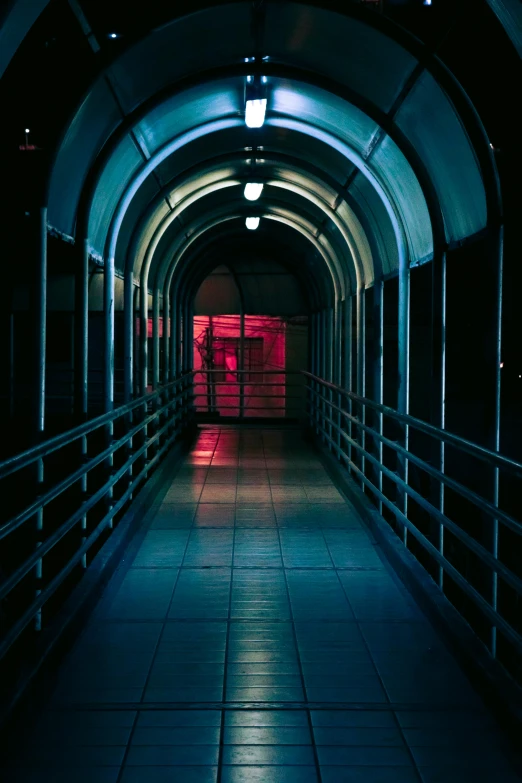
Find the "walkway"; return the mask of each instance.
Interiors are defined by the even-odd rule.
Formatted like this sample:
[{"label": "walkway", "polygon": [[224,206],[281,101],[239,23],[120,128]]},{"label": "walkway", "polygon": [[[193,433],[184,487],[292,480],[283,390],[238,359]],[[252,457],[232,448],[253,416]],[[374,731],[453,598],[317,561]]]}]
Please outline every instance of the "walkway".
[{"label": "walkway", "polygon": [[206,428],[151,514],[150,527],[129,550],[135,560],[122,563],[85,631],[63,665],[51,702],[5,783],[352,783],[475,783],[519,780],[509,767],[502,739],[468,682],[410,596],[385,563],[356,514],[333,485],[317,457],[297,431],[270,429],[243,430]]}]

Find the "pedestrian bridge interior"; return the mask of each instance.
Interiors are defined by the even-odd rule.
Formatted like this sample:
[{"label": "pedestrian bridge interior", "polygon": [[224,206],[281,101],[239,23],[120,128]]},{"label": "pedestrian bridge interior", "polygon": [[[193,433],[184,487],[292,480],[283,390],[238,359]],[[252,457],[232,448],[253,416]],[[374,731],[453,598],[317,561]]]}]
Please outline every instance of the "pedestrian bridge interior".
[{"label": "pedestrian bridge interior", "polygon": [[522,19],[515,0],[362,0],[358,2],[194,2],[176,7],[158,0],[124,14],[115,2],[15,0],[0,18],[0,103],[14,122],[0,130],[9,201],[4,212],[6,309],[1,324],[3,437],[0,454],[0,638],[2,778],[9,782],[149,783],[292,783],[458,783],[522,780],[517,737],[522,726],[522,526],[519,501],[522,478],[520,316],[516,293],[519,144],[505,71],[519,84]]}]

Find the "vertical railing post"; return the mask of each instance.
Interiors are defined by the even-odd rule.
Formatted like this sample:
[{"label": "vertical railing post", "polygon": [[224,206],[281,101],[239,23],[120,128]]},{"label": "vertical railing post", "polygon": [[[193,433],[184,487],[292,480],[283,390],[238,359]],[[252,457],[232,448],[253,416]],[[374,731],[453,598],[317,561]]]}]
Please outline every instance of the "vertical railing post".
[{"label": "vertical railing post", "polygon": [[[320,314],[321,320],[321,371],[319,374],[323,381],[326,377],[327,358],[326,354],[327,350],[326,341],[326,310],[322,309]],[[326,430],[326,390],[322,383],[321,385],[321,439],[324,444],[326,440],[325,436]]]},{"label": "vertical railing post", "polygon": [[[153,392],[158,392],[160,380],[160,292],[158,287],[154,284],[153,293],[152,326],[152,388]],[[155,415],[152,431],[155,436],[161,427],[161,418],[158,413],[161,407],[162,395],[155,394],[153,401],[153,412]],[[155,443],[153,450],[153,455],[157,454],[161,446],[159,438]]]},{"label": "vertical railing post", "polygon": [[[361,397],[365,397],[365,289],[361,285],[357,293],[357,394]],[[364,450],[365,447],[365,433],[361,426],[357,426],[357,440]],[[358,419],[361,424],[365,424],[365,408],[364,404],[357,405],[358,413]],[[365,462],[364,453],[360,451],[359,462],[360,471],[365,475]],[[361,489],[365,492],[365,485],[361,479]]]},{"label": "vertical railing post", "polygon": [[[149,297],[148,290],[144,281],[144,277],[142,274],[140,282],[140,332],[139,330],[140,356],[140,395],[143,396],[147,394],[148,386],[148,329]],[[142,432],[142,445],[147,442],[149,435],[149,425],[144,425]],[[142,420],[146,419],[148,415],[148,403],[145,401],[141,409]],[[146,448],[143,455],[144,466],[149,463],[149,449]],[[145,479],[149,473],[145,471]]]},{"label": "vertical railing post", "polygon": [[[407,257],[401,256],[399,260],[399,286],[398,309],[398,397],[397,408],[399,413],[408,414],[409,410],[409,375],[410,369],[409,365],[410,351],[410,269]],[[404,483],[408,483],[408,460],[398,454],[397,461],[398,474]],[[399,489],[397,493],[397,499],[398,509],[407,516],[407,492]],[[409,429],[407,425],[401,425],[399,443],[404,449],[408,449],[409,437]],[[405,525],[403,531],[403,544],[407,546],[408,531]]]},{"label": "vertical railing post", "polygon": [[[169,352],[170,376],[171,380],[178,380],[178,374],[179,334],[177,318],[177,299],[175,286],[171,279],[170,284],[170,289],[167,293],[170,299],[170,331]],[[177,427],[177,419],[175,418],[177,409],[176,398],[179,390],[179,386],[177,383],[172,390],[171,398],[173,403],[169,411],[169,415],[173,423],[173,428]]]},{"label": "vertical railing post", "polygon": [[[445,425],[445,382],[446,322],[446,255],[445,250],[435,253],[432,263],[432,317],[431,334],[432,356],[431,397],[431,423],[444,430]],[[433,446],[433,466],[444,474],[445,452],[444,441],[435,439]],[[444,484],[440,481],[432,481],[433,504],[440,512],[444,513]],[[444,526],[438,522],[436,530],[437,547],[441,555],[444,555]],[[444,567],[439,563],[437,570],[437,579],[440,590],[444,590]]]},{"label": "vertical railing post", "polygon": [[[124,309],[123,314],[124,346],[124,403],[129,403],[133,396],[134,374],[134,367],[135,297],[135,291],[132,268],[125,271],[124,284]],[[126,443],[125,450],[127,461],[131,458],[133,451],[133,438],[131,436]],[[132,412],[125,416],[125,425],[127,432],[132,428],[133,422],[133,415]],[[133,471],[133,465],[131,464],[128,469],[126,479],[128,488],[132,485]]]},{"label": "vertical railing post", "polygon": [[[326,339],[327,361],[326,374],[325,379],[332,383],[334,372],[334,353],[335,349],[334,340],[334,312],[333,308],[329,308],[326,312]],[[328,425],[328,450],[333,451],[333,392],[329,387],[326,395],[327,403]]]},{"label": "vertical railing post", "polygon": [[[105,260],[103,293],[104,311],[104,408],[105,412],[113,411],[114,403],[114,326],[115,322],[114,309],[115,304],[114,297],[115,261],[112,253],[108,253]],[[112,422],[105,426],[105,438],[107,447],[111,447],[113,442],[114,427]],[[114,491],[112,486],[106,494],[106,507],[108,514],[112,510]],[[115,455],[111,454],[106,461],[106,467],[107,479],[112,475]],[[107,526],[112,530],[113,522],[112,516]]]},{"label": "vertical railing post", "polygon": [[[47,281],[47,208],[39,207],[31,214],[30,241],[29,253],[34,265],[34,271],[31,289],[31,309],[33,316],[33,351],[32,416],[32,438],[34,443],[39,443],[42,439],[45,428],[46,333]],[[39,548],[43,542],[44,521],[42,507],[35,514],[35,549]],[[35,463],[35,494],[37,498],[42,493],[44,480],[44,464],[42,458]],[[36,598],[41,594],[43,582],[43,563],[41,557],[37,562],[34,570]],[[38,632],[42,627],[42,614],[39,610],[35,617],[35,628]]]},{"label": "vertical railing post", "polygon": [[[245,402],[245,364],[244,360],[245,338],[245,315],[243,306],[241,302],[240,317],[240,329],[239,352],[239,375],[240,385],[239,390],[240,396],[239,415],[241,421],[244,418]],[[254,382],[257,383],[257,379],[256,376]]]},{"label": "vertical railing post", "polygon": [[[374,339],[373,362],[373,379],[374,401],[383,404],[383,349],[384,343],[383,300],[384,287],[382,279],[375,281],[373,289],[373,319]],[[373,416],[374,420],[374,426],[378,434],[383,435],[383,413],[375,411]],[[382,466],[383,452],[383,444],[379,438],[374,438],[374,453]],[[376,487],[382,492],[383,483],[382,479],[383,475],[381,469],[376,469]],[[377,506],[380,514],[382,512],[382,502],[379,498]]]},{"label": "vertical railing post", "polygon": [[[495,409],[494,414],[493,449],[498,452],[500,447],[501,399],[501,359],[502,325],[503,285],[503,267],[504,229],[501,223],[493,237],[493,245],[496,251],[495,266],[495,326],[496,330],[495,337]],[[492,522],[492,554],[497,560],[499,552],[499,521],[495,518]],[[494,570],[492,574],[491,597],[491,602],[494,612],[498,609],[498,573]],[[499,468],[495,467],[493,471],[493,504],[498,508],[500,499]],[[491,632],[490,649],[494,658],[497,654],[497,628],[493,625]]]},{"label": "vertical railing post", "polygon": [[12,420],[15,415],[15,332],[15,319],[13,309],[13,304],[11,299],[9,318],[9,387],[8,391],[9,399],[9,416]]},{"label": "vertical railing post", "polygon": [[[313,332],[314,328],[314,314],[311,312],[308,322],[308,369],[310,373],[315,374],[315,344]],[[305,419],[307,419],[310,430],[313,430],[312,408],[311,401],[312,396],[311,391],[311,387],[313,383],[309,378],[306,378],[306,383],[304,396],[305,412]]]},{"label": "vertical railing post", "polygon": [[89,273],[89,259],[88,240],[84,238],[78,242],[79,250],[75,273],[75,308],[74,315],[75,325],[74,370],[74,383],[75,417],[78,423],[86,421],[88,408],[88,295]]},{"label": "vertical railing post", "polygon": [[[75,280],[74,340],[74,410],[76,421],[80,423],[87,420],[88,412],[88,324],[89,314],[88,299],[89,277],[89,257],[88,240],[84,238],[79,238],[77,246],[79,251],[76,261]],[[88,479],[85,473],[80,482],[80,504],[86,500],[88,488]],[[87,458],[88,444],[86,435],[80,439],[80,462],[84,463]],[[85,543],[88,528],[87,515],[83,513],[80,524],[81,534],[80,538],[81,544]],[[87,555],[83,554],[81,564],[84,570],[87,566]]]},{"label": "vertical railing post", "polygon": [[[315,329],[314,336],[316,348],[315,354],[316,358],[315,365],[315,373],[320,379],[322,362],[321,353],[321,314],[320,311],[315,314]],[[314,401],[315,433],[318,437],[321,427],[320,425],[321,417],[320,398],[321,390],[320,384],[316,381],[315,388],[316,394],[313,395]]]},{"label": "vertical railing post", "polygon": [[[347,297],[344,303],[343,313],[344,317],[343,322],[344,336],[345,334],[344,345],[343,378],[342,381],[343,388],[348,391],[353,391],[353,363],[352,348],[353,344],[352,333],[353,305],[353,297]],[[352,415],[352,401],[350,397],[345,397],[345,406],[348,414]],[[350,419],[345,420],[345,428],[349,437],[352,438],[352,423]],[[350,443],[347,448],[348,464],[350,465],[352,458],[352,447]]]}]

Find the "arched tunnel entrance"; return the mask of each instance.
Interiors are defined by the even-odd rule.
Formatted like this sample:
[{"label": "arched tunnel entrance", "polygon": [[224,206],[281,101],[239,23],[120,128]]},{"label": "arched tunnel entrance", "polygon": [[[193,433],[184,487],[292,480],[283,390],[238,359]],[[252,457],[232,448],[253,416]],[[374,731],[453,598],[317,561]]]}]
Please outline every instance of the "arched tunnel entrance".
[{"label": "arched tunnel entrance", "polygon": [[478,782],[521,780],[519,751],[510,740],[521,730],[522,552],[519,496],[522,471],[517,287],[520,148],[514,104],[504,73],[520,78],[520,20],[513,0],[415,0],[200,2],[172,5],[153,0],[135,14],[111,1],[37,0],[30,10],[17,0],[0,17],[0,104],[19,129],[0,127],[7,202],[0,219],[5,235],[0,390],[4,409],[0,470],[0,687],[6,743],[0,762],[5,781],[136,783],[173,780],[207,783]]}]

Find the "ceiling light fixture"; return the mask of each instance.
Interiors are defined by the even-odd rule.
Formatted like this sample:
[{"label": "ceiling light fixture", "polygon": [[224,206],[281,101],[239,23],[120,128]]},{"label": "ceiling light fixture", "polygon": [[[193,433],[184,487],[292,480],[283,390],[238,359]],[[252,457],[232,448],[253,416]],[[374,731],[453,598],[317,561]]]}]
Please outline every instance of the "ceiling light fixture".
[{"label": "ceiling light fixture", "polygon": [[245,121],[248,128],[258,128],[263,127],[267,105],[267,99],[266,95],[267,89],[267,76],[261,76],[259,72],[247,76],[245,87]]},{"label": "ceiling light fixture", "polygon": [[266,108],[267,102],[266,98],[251,99],[246,101],[246,106],[245,121],[248,128],[259,128],[263,126],[265,118]]},{"label": "ceiling light fixture", "polygon": [[247,200],[252,201],[256,201],[260,197],[264,187],[263,183],[255,183],[251,182],[246,184],[244,191],[244,196]]},{"label": "ceiling light fixture", "polygon": [[258,227],[260,222],[260,218],[258,217],[247,217],[246,220],[246,228],[250,230],[256,230]]}]

